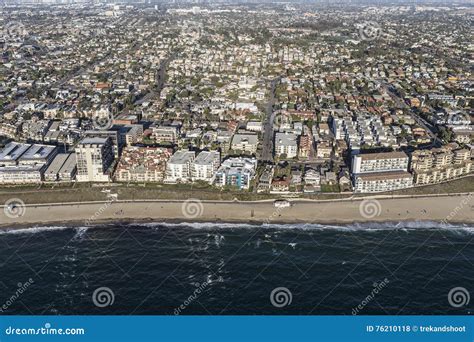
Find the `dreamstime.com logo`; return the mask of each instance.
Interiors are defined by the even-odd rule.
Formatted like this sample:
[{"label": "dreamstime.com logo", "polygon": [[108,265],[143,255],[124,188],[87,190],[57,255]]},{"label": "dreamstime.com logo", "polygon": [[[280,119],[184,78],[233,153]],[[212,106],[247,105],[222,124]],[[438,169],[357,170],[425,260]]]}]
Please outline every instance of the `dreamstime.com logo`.
[{"label": "dreamstime.com logo", "polygon": [[189,199],[184,202],[183,203],[181,209],[182,209],[182,213],[186,218],[190,219],[194,219],[199,217],[203,215],[204,211],[204,207],[202,201],[198,199]]},{"label": "dreamstime.com logo", "polygon": [[27,327],[29,328],[23,328],[25,327],[19,328],[10,326],[5,329],[5,334],[8,335],[85,335],[85,329],[81,328],[58,328],[52,327],[51,323],[45,323],[43,327],[35,328]]},{"label": "dreamstime.com logo", "polygon": [[360,203],[359,207],[359,211],[362,217],[366,218],[367,219],[371,219],[380,216],[382,209],[381,203],[377,200],[373,199],[365,199]]},{"label": "dreamstime.com logo", "polygon": [[21,199],[17,198],[13,198],[8,200],[7,200],[4,205],[4,214],[9,218],[13,219],[21,217],[25,214],[26,210],[26,206],[24,202]]},{"label": "dreamstime.com logo", "polygon": [[291,292],[288,288],[284,287],[278,287],[274,289],[273,289],[270,295],[270,301],[273,306],[278,308],[282,308],[291,304],[292,302],[293,297]]},{"label": "dreamstime.com logo", "polygon": [[382,35],[382,30],[379,24],[375,22],[371,21],[369,21],[362,23],[359,27],[359,35],[361,39],[367,41],[371,41],[380,38]]},{"label": "dreamstime.com logo", "polygon": [[113,305],[113,304],[115,300],[115,295],[111,288],[105,287],[99,287],[94,291],[92,296],[92,300],[95,306],[102,308]]},{"label": "dreamstime.com logo", "polygon": [[455,308],[459,308],[468,305],[470,301],[470,294],[468,290],[466,288],[462,287],[455,287],[450,290],[448,294],[448,301],[451,306]]}]

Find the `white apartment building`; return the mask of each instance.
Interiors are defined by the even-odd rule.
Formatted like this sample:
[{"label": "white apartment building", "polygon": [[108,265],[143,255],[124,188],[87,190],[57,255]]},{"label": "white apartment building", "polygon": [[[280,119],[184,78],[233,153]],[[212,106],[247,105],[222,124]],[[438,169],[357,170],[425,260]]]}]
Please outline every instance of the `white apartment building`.
[{"label": "white apartment building", "polygon": [[256,153],[258,144],[258,136],[255,134],[244,134],[238,133],[236,134],[235,134],[232,140],[231,149],[237,151],[241,151],[245,153],[252,154]]},{"label": "white apartment building", "polygon": [[214,179],[215,174],[218,169],[220,165],[220,155],[218,151],[202,151],[196,158],[192,163],[191,176],[193,181],[200,180],[212,183]]},{"label": "white apartment building", "polygon": [[407,171],[408,169],[409,159],[408,155],[403,152],[389,152],[387,153],[361,154],[353,156],[352,170],[354,186],[354,191],[359,192],[372,192],[391,191],[411,187],[413,186],[413,175]]},{"label": "white apartment building", "polygon": [[173,126],[155,126],[157,127],[152,127],[152,137],[158,142],[162,142],[160,143],[166,142],[174,144],[177,142],[179,134],[179,130],[177,127]]},{"label": "white apartment building", "polygon": [[275,154],[279,156],[284,155],[289,159],[292,158],[296,158],[298,150],[297,135],[292,133],[287,133],[277,132],[275,135]]},{"label": "white apartment building", "polygon": [[401,171],[407,171],[408,167],[409,159],[408,155],[403,152],[389,152],[387,153],[359,154],[353,156],[352,169],[352,174],[369,173],[378,172]]},{"label": "white apartment building", "polygon": [[122,148],[125,143],[125,136],[121,134],[120,129],[116,128],[117,129],[105,130],[92,130],[86,131],[85,136],[87,138],[99,138],[103,139],[110,138],[110,142],[111,142],[114,155],[114,159],[118,159],[121,152]]},{"label": "white apartment building", "polygon": [[195,151],[176,151],[171,157],[168,161],[166,169],[165,183],[184,183],[188,182],[191,178],[191,174],[192,164],[195,159]]},{"label": "white apartment building", "polygon": [[263,123],[260,121],[250,121],[248,122],[247,123],[246,128],[248,131],[257,132],[262,132],[263,130]]},{"label": "white apartment building", "polygon": [[398,171],[396,172],[389,172],[371,173],[355,175],[354,184],[354,191],[363,193],[376,192],[392,191],[407,188],[413,186],[413,175],[405,171]]},{"label": "white apartment building", "polygon": [[396,139],[389,129],[383,125],[380,117],[361,113],[355,117],[355,121],[353,121],[352,116],[348,114],[344,116],[336,116],[332,117],[331,129],[337,141],[338,140],[345,140],[352,151],[358,151],[362,145],[371,146],[379,145],[382,146],[392,146],[396,143]]},{"label": "white apartment building", "polygon": [[84,138],[77,146],[75,150],[77,165],[77,181],[82,182],[105,182],[110,181],[110,175],[109,168],[114,159],[114,151],[111,138],[93,137],[95,138]]}]

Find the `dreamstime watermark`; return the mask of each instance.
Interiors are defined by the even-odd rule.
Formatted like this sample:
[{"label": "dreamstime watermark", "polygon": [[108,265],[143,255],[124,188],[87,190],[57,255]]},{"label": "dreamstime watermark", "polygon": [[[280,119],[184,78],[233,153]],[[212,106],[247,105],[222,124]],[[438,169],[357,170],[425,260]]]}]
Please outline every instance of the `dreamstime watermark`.
[{"label": "dreamstime watermark", "polygon": [[352,311],[352,315],[356,315],[362,310],[375,298],[377,294],[379,294],[382,289],[386,287],[389,282],[389,281],[386,277],[385,279],[380,282],[381,283],[374,282],[373,284],[373,288],[369,295],[367,295],[357,307],[353,308]]},{"label": "dreamstime watermark", "polygon": [[382,209],[381,203],[377,200],[373,199],[365,199],[360,203],[359,207],[359,211],[362,217],[366,218],[367,219],[371,219],[380,216]]},{"label": "dreamstime watermark", "polygon": [[184,34],[189,35],[198,39],[202,37],[203,33],[203,30],[201,26],[191,26],[184,28],[183,31]]},{"label": "dreamstime watermark", "polygon": [[24,283],[19,283],[17,284],[17,288],[14,294],[9,297],[6,301],[0,308],[0,313],[2,313],[6,311],[10,306],[14,304],[16,300],[18,300],[23,293],[34,283],[34,279],[30,278]]},{"label": "dreamstime watermark", "polygon": [[288,122],[289,120],[287,115],[281,112],[278,112],[275,116],[273,122],[273,126],[277,126],[279,127],[284,124]]},{"label": "dreamstime watermark", "polygon": [[449,223],[449,221],[456,217],[460,211],[466,207],[471,201],[473,199],[474,195],[473,193],[470,193],[467,197],[462,200],[459,205],[456,206],[448,215],[445,219],[441,221],[442,223],[447,224]]},{"label": "dreamstime watermark", "polygon": [[201,284],[197,283],[196,284],[197,287],[189,297],[178,307],[174,309],[174,315],[179,315],[193,302],[203,293],[206,288],[206,287],[211,283],[207,281],[202,283]]},{"label": "dreamstime watermark", "polygon": [[90,226],[92,226],[93,222],[98,219],[99,219],[102,214],[111,206],[113,202],[117,200],[117,197],[113,196],[111,196],[108,201],[105,202],[90,218],[85,220],[85,225],[89,227]]},{"label": "dreamstime watermark", "polygon": [[202,24],[198,22],[192,21],[187,21],[183,23],[185,25],[182,29],[182,34],[191,36],[198,39],[202,37],[204,29]]},{"label": "dreamstime watermark", "polygon": [[24,39],[28,34],[28,33],[23,23],[19,22],[8,22],[3,28],[1,32],[0,31],[1,36],[1,40],[2,39],[4,43],[3,48],[5,51],[8,47],[8,43],[12,41],[23,41]]},{"label": "dreamstime watermark", "polygon": [[107,114],[109,115],[95,116],[92,120],[92,124],[95,130],[106,130],[110,129],[113,125],[114,121],[114,117],[113,114]]},{"label": "dreamstime watermark", "polygon": [[291,304],[292,302],[293,296],[291,292],[288,288],[284,287],[278,287],[274,289],[273,289],[270,295],[270,301],[273,306],[278,308],[282,308]]},{"label": "dreamstime watermark", "polygon": [[188,219],[194,219],[200,217],[204,214],[204,206],[201,200],[192,198],[185,201],[182,205],[181,210],[183,215]]},{"label": "dreamstime watermark", "polygon": [[13,198],[8,200],[7,200],[4,205],[4,213],[8,218],[12,218],[13,219],[18,218],[24,216],[24,215],[26,211],[26,206],[24,202],[21,199],[17,198]]},{"label": "dreamstime watermark", "polygon": [[268,224],[274,219],[280,216],[282,211],[283,211],[288,208],[289,208],[289,206],[287,207],[276,207],[276,210],[273,211],[272,214],[263,221],[264,224]]},{"label": "dreamstime watermark", "polygon": [[113,305],[113,304],[115,300],[115,295],[111,288],[105,287],[99,287],[93,292],[92,296],[92,300],[95,306],[102,308]]},{"label": "dreamstime watermark", "polygon": [[451,306],[455,308],[459,308],[463,306],[467,306],[469,304],[470,300],[470,294],[468,290],[466,288],[462,287],[455,287],[450,290],[448,294],[448,301]]},{"label": "dreamstime watermark", "polygon": [[359,35],[361,39],[367,41],[371,41],[380,38],[382,35],[382,30],[380,26],[377,22],[370,21],[366,21],[359,25]]}]

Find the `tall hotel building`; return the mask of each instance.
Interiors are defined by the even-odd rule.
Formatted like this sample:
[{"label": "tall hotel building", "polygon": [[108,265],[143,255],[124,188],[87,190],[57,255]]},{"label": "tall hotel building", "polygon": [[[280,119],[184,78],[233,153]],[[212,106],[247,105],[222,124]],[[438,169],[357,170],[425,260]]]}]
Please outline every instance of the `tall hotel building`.
[{"label": "tall hotel building", "polygon": [[82,182],[106,182],[110,180],[110,174],[109,169],[114,159],[114,151],[111,139],[109,137],[103,138],[95,137],[97,138],[84,138],[76,147],[75,151],[77,162],[77,181]]}]

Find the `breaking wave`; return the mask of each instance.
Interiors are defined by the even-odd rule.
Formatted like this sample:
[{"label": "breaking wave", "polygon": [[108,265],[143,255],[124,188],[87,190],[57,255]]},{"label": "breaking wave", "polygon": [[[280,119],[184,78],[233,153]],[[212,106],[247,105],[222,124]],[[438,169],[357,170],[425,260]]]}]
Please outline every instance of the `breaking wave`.
[{"label": "breaking wave", "polygon": [[4,228],[0,229],[0,235],[12,235],[27,234],[31,234],[49,232],[69,229],[73,229],[77,230],[77,235],[81,235],[89,228],[87,227],[64,226],[33,226],[35,227],[17,228]]},{"label": "breaking wave", "polygon": [[[288,230],[313,230],[317,231],[325,230],[348,231],[369,231],[400,230],[404,231],[425,230],[442,230],[464,232],[474,234],[474,225],[458,223],[454,224],[430,221],[395,221],[393,222],[355,223],[349,224],[328,224],[306,223],[287,224],[277,223],[229,223],[207,222],[158,222],[138,223],[104,224],[95,226],[96,228],[121,227],[131,228],[134,227],[148,227],[153,229],[172,228],[178,228],[204,230],[265,229]],[[90,227],[76,226],[33,226],[35,227],[17,228],[0,228],[0,235],[13,234],[30,234],[48,232],[60,230],[72,229],[76,229],[76,238],[82,238],[85,233]]]},{"label": "breaking wave", "polygon": [[329,230],[352,231],[370,231],[393,230],[404,230],[408,231],[412,230],[421,229],[456,230],[460,230],[474,233],[474,225],[470,224],[453,224],[430,221],[398,221],[394,222],[355,223],[351,224],[339,224],[335,225],[327,224],[305,223],[292,224],[268,223],[261,224],[257,223],[227,223],[205,222],[182,222],[178,223],[162,222],[155,222],[135,224],[130,225],[134,225],[159,229],[160,228],[189,228],[206,230],[225,229],[279,229],[283,230],[287,229],[304,230]]}]

